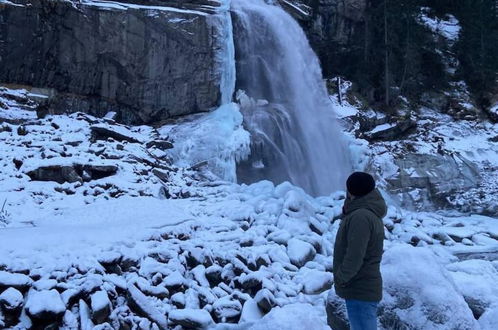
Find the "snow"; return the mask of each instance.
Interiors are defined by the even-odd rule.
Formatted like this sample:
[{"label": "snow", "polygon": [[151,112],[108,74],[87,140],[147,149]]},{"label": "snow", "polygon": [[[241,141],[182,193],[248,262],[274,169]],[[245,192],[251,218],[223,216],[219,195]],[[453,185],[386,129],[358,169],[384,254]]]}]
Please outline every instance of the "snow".
[{"label": "snow", "polygon": [[59,293],[54,289],[50,290],[38,291],[31,291],[28,296],[26,304],[26,310],[32,315],[38,315],[42,313],[47,312],[58,314],[63,313],[66,309],[64,304]]},{"label": "snow", "polygon": [[8,308],[16,308],[20,306],[23,301],[23,295],[17,290],[11,287],[10,287],[0,294],[0,304],[2,304]]},{"label": "snow", "polygon": [[298,330],[306,329],[323,330],[331,329],[327,325],[323,316],[318,312],[316,307],[309,304],[291,304],[283,307],[274,308],[271,312],[263,317],[260,321],[249,327],[249,330],[271,330],[275,329]]},{"label": "snow", "polygon": [[313,258],[316,253],[314,247],[310,244],[301,240],[295,238],[289,239],[287,250],[290,260],[293,264],[299,267],[304,265],[308,260]]},{"label": "snow", "polygon": [[[442,266],[441,261],[430,249],[407,246],[393,246],[384,253],[381,269],[383,276],[385,291],[384,303],[394,302],[397,297],[408,296],[404,299],[411,300],[411,306],[396,313],[400,319],[416,328],[435,328],[442,323],[447,328],[475,329],[478,325],[463,297],[458,293],[454,283],[449,274]],[[432,308],[434,315],[430,315]]]},{"label": "snow", "polygon": [[150,6],[120,2],[108,1],[85,0],[81,2],[87,6],[91,6],[98,7],[104,9],[111,10],[115,9],[119,10],[138,9],[155,10],[171,12],[176,13],[198,15],[205,16],[209,15],[207,13],[195,10],[187,10],[173,7],[163,6]]},{"label": "snow", "polygon": [[169,318],[174,321],[183,320],[188,320],[200,325],[202,327],[206,327],[210,325],[213,321],[211,316],[208,311],[200,309],[182,309],[180,310],[174,310],[169,313]]},{"label": "snow", "polygon": [[105,309],[106,307],[111,305],[111,303],[107,294],[106,291],[97,291],[91,295],[91,307],[92,311],[97,311]]},{"label": "snow", "polygon": [[394,127],[395,126],[394,124],[386,123],[384,124],[382,124],[375,127],[371,130],[371,133],[376,133],[378,132],[387,130]]},{"label": "snow", "polygon": [[[0,285],[5,286],[11,286],[15,287],[22,286],[30,286],[33,281],[27,276],[23,274],[19,274],[6,272],[4,271],[0,271]],[[2,249],[2,251],[6,251],[4,250]]]},{"label": "snow", "polygon": [[457,19],[453,15],[447,14],[444,20],[437,17],[432,17],[428,16],[430,9],[425,7],[421,9],[421,13],[419,17],[420,22],[429,28],[433,33],[438,34],[442,36],[450,42],[453,43],[458,40],[461,28]]},{"label": "snow", "polygon": [[[6,199],[10,222],[0,229],[0,263],[6,269],[0,272],[0,287],[30,287],[27,298],[33,310],[42,309],[36,290],[49,297],[47,309],[58,310],[81,294],[86,298],[75,305],[73,312],[66,311],[63,323],[70,324],[82,320],[84,328],[93,329],[88,299],[91,295],[92,309],[112,303],[112,317],[120,318],[126,309],[124,298],[113,294],[127,290],[157,323],[167,324],[166,314],[199,318],[212,311],[228,318],[241,312],[241,327],[257,329],[326,329],[324,301],[327,292],[319,292],[330,287],[334,236],[341,221],[331,221],[340,215],[345,193],[339,192],[318,198],[307,195],[302,189],[287,182],[276,186],[267,180],[250,185],[240,185],[221,179],[207,169],[192,171],[164,162],[173,169],[159,168],[171,178],[161,184],[148,168],[129,155],[138,156],[153,162],[143,145],[138,143],[122,143],[123,150],[118,150],[116,141],[89,142],[91,125],[76,114],[37,120],[37,125],[26,125],[29,135],[18,137],[14,123],[11,132],[0,132],[0,150],[4,156],[0,160],[0,202]],[[498,253],[498,222],[496,218],[455,212],[414,212],[398,207],[395,200],[386,195],[390,209],[384,221],[388,238],[382,267],[386,288],[383,304],[411,326],[423,328],[438,328],[436,320],[445,320],[439,328],[463,325],[472,328],[494,329],[497,310],[496,288],[498,265],[493,259]],[[236,159],[244,148],[233,141],[248,141],[237,106],[229,104],[211,113],[202,114],[160,129],[161,133],[174,139],[175,148],[166,152],[186,168],[211,157],[230,158],[230,171],[234,171]],[[442,120],[442,124],[428,134],[442,134],[448,150],[473,153],[472,161],[486,161],[497,167],[496,147],[488,139],[496,128]],[[63,160],[71,164],[75,160],[119,164],[120,170],[112,177],[75,184],[33,181],[23,173],[40,165]],[[388,178],[395,170],[389,147],[400,142],[372,145],[363,140],[351,139],[358,167],[370,162],[379,167],[382,178]],[[485,303],[484,314],[476,322],[465,300],[469,297]],[[262,290],[249,294],[233,284],[245,281],[260,281]],[[153,139],[151,127],[128,127],[143,142]],[[275,304],[271,312],[264,317],[256,302],[265,298]],[[212,287],[205,275],[218,272],[223,276],[221,283]],[[124,192],[113,198],[104,187],[110,183]],[[1,296],[15,302],[22,298],[9,288]],[[167,188],[173,198],[157,199],[159,188]],[[12,119],[26,118],[23,111],[10,109],[9,114]],[[184,286],[184,294],[172,291],[168,300],[166,287]],[[399,309],[399,299],[404,297],[414,305],[406,309]],[[427,153],[435,152],[431,144],[422,140],[418,143]],[[100,157],[88,150],[104,150],[113,158]],[[40,155],[42,146],[55,157],[42,159]],[[190,311],[199,309],[201,296],[206,303],[201,314]],[[151,326],[151,320],[133,319],[145,327]],[[21,171],[14,166],[13,158],[23,160]],[[122,267],[121,272],[111,273],[106,267]],[[59,156],[65,146],[70,157]],[[196,259],[193,265],[187,265],[186,258]],[[51,127],[52,121],[61,127],[57,131]],[[58,297],[53,287],[65,291]],[[187,306],[186,310],[175,310],[176,305]],[[25,314],[22,324],[29,324],[29,318]],[[69,189],[70,195],[55,189]],[[413,237],[420,239],[413,248]],[[73,146],[66,142],[80,141]]]}]

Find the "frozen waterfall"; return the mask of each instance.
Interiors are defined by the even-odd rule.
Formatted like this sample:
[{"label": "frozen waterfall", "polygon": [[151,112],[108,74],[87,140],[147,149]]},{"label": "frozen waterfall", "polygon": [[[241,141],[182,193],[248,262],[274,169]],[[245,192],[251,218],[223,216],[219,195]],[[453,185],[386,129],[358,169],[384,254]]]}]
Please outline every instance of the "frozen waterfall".
[{"label": "frozen waterfall", "polygon": [[287,180],[301,187],[313,195],[326,195],[338,189],[344,189],[345,178],[350,170],[349,156],[333,111],[323,79],[318,59],[311,48],[303,31],[295,20],[278,6],[266,4],[263,0],[232,0],[232,6],[237,76],[237,88],[248,94],[238,93],[246,129],[251,133],[251,157],[238,165],[238,181],[251,182],[267,179],[277,183]]}]

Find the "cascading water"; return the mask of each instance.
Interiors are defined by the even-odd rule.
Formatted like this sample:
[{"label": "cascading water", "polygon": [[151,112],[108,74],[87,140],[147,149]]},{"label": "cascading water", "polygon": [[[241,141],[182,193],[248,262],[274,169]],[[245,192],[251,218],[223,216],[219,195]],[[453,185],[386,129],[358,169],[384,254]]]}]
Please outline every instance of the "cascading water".
[{"label": "cascading water", "polygon": [[246,95],[239,93],[245,125],[251,134],[251,157],[238,165],[238,181],[252,182],[267,178],[277,183],[287,180],[301,187],[313,195],[325,195],[339,189],[344,189],[345,178],[351,167],[347,150],[341,136],[322,76],[319,61],[311,48],[303,31],[295,20],[278,6],[267,4],[262,0],[233,0],[232,5],[237,75],[237,88],[245,91]]}]

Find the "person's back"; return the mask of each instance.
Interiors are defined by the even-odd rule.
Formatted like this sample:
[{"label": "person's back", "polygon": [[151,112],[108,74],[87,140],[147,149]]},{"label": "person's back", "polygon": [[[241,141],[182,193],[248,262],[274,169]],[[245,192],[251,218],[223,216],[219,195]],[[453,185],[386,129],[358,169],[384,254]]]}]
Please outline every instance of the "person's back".
[{"label": "person's back", "polygon": [[356,172],[351,175],[347,182],[348,192],[348,197],[345,202],[343,210],[344,215],[336,237],[334,252],[334,262],[333,269],[335,290],[338,296],[345,299],[351,326],[353,330],[365,330],[376,329],[376,318],[377,304],[382,298],[382,279],[380,269],[380,264],[383,252],[384,228],[382,220],[386,213],[387,208],[384,200],[378,190],[375,189],[375,183],[372,177],[366,173]]}]

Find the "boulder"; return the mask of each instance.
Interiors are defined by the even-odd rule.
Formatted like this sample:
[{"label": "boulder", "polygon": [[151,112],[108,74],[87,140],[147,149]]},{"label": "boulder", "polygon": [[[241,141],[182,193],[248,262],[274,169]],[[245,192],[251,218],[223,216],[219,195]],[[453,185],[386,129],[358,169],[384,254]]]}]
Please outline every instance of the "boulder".
[{"label": "boulder", "polygon": [[7,326],[14,325],[16,324],[18,320],[22,310],[22,306],[24,301],[22,293],[17,290],[13,288],[9,288],[0,294],[0,302],[1,314],[3,314],[3,320]]},{"label": "boulder", "polygon": [[24,292],[32,285],[33,281],[31,278],[23,274],[14,273],[10,273],[5,271],[0,271],[0,292],[11,287],[12,287],[22,292]]},{"label": "boulder", "polygon": [[169,313],[169,320],[173,323],[180,325],[186,329],[202,329],[206,328],[213,323],[212,317],[206,310],[198,309],[177,309],[179,310],[174,310]]},{"label": "boulder", "polygon": [[210,0],[198,0],[175,2],[128,0],[124,2],[90,1],[15,0],[2,3],[0,11],[0,81],[10,83],[50,88],[56,91],[48,99],[49,113],[62,113],[66,111],[82,111],[101,117],[112,111],[117,112],[117,120],[128,123],[152,123],[175,116],[204,111],[219,106],[221,98],[220,86],[224,81],[221,72],[226,64],[219,52],[227,51],[225,23],[227,11],[213,9],[220,4]]},{"label": "boulder", "polygon": [[131,309],[138,314],[145,317],[158,325],[160,329],[168,329],[168,323],[165,314],[160,311],[150,302],[148,297],[143,294],[135,285],[131,284],[128,287],[128,303]]},{"label": "boulder", "polygon": [[297,267],[301,267],[305,265],[309,261],[313,260],[316,254],[315,248],[310,244],[301,240],[293,238],[288,241],[287,252],[289,256],[291,263]]},{"label": "boulder", "polygon": [[276,304],[275,296],[274,296],[272,292],[267,289],[262,289],[255,295],[254,299],[258,306],[264,313],[268,313]]},{"label": "boulder", "polygon": [[240,318],[242,310],[242,305],[240,301],[236,300],[231,296],[226,296],[217,300],[213,305],[213,311],[216,322],[220,322],[237,323]]},{"label": "boulder", "polygon": [[327,322],[330,327],[335,330],[349,330],[349,324],[347,316],[347,312],[345,303],[344,299],[337,296],[334,290],[330,290],[327,297],[326,306]]},{"label": "boulder", "polygon": [[134,135],[130,130],[123,126],[111,125],[101,124],[97,124],[90,127],[93,140],[107,140],[109,137],[117,141],[126,141],[132,143],[139,143],[140,141]]},{"label": "boulder", "polygon": [[111,303],[108,296],[106,291],[97,291],[91,295],[91,301],[92,319],[96,324],[100,324],[106,321],[110,315],[111,309]]},{"label": "boulder", "polygon": [[54,289],[50,290],[36,291],[35,290],[31,291],[28,295],[25,308],[28,315],[35,324],[48,324],[60,321],[66,310],[66,308],[59,293]]},{"label": "boulder", "polygon": [[[461,155],[457,154],[447,154],[443,155],[431,154],[407,153],[401,158],[394,160],[399,169],[398,173],[392,177],[387,179],[388,184],[388,189],[393,193],[402,194],[404,205],[410,207],[414,205],[419,205],[424,206],[432,204],[441,207],[448,206],[448,199],[452,194],[460,191],[464,191],[477,186],[481,180],[478,167]],[[417,189],[417,194],[411,193]],[[417,201],[412,197],[417,196]]]}]

